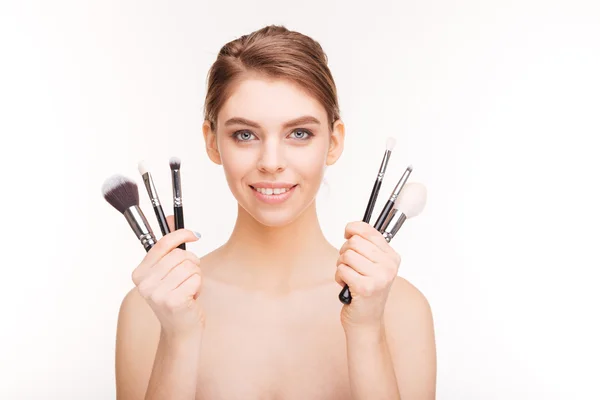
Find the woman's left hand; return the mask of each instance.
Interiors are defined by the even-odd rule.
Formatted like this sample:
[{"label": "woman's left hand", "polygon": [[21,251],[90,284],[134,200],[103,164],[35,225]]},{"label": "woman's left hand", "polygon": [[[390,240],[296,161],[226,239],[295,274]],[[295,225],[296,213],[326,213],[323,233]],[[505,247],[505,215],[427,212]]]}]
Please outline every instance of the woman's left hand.
[{"label": "woman's left hand", "polygon": [[351,304],[343,306],[341,314],[342,325],[346,328],[364,327],[369,328],[379,328],[383,320],[383,313],[390,289],[397,275],[401,259],[399,255],[376,229],[363,221],[350,222],[345,229],[345,236],[347,240],[340,249],[335,278],[338,284],[343,287],[348,284],[352,297]]}]

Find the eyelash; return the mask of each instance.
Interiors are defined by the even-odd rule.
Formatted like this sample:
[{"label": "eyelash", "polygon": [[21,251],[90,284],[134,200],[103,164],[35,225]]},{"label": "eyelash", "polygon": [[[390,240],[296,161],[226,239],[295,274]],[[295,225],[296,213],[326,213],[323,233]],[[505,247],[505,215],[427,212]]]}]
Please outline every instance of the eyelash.
[{"label": "eyelash", "polygon": [[[239,143],[244,142],[248,142],[251,140],[243,140],[239,139],[239,135],[245,133],[249,133],[253,135],[255,135],[253,133],[247,130],[242,130],[234,132],[231,136],[234,140]],[[302,141],[306,141],[315,135],[311,132],[312,131],[302,128],[300,128],[295,130],[291,133],[293,134],[298,131],[306,133],[307,135],[306,137],[301,139],[296,139]]]}]

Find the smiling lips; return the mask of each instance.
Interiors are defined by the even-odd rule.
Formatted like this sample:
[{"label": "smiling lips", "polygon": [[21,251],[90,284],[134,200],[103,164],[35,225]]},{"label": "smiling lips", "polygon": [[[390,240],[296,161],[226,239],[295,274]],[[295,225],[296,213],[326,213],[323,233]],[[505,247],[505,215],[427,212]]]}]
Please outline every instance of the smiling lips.
[{"label": "smiling lips", "polygon": [[267,203],[272,204],[280,203],[288,199],[294,191],[294,190],[297,185],[293,184],[284,183],[278,182],[262,182],[250,185],[256,197],[260,200]]}]

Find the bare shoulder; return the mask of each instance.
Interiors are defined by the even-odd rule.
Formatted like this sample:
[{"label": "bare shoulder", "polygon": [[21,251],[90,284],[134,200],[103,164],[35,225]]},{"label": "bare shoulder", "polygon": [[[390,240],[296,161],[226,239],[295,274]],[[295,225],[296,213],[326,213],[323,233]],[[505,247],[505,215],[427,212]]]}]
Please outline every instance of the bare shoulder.
[{"label": "bare shoulder", "polygon": [[119,310],[118,325],[118,329],[117,333],[128,333],[141,327],[148,333],[148,330],[153,331],[160,329],[160,324],[153,311],[146,301],[141,295],[136,287],[134,287],[124,296]]},{"label": "bare shoulder", "polygon": [[403,382],[400,387],[402,398],[435,399],[437,360],[433,319],[430,304],[422,292],[404,278],[397,277],[392,285],[384,314],[386,337],[397,377],[398,382]]},{"label": "bare shoulder", "polygon": [[424,335],[433,337],[433,320],[431,307],[425,295],[418,289],[404,278],[396,277],[390,290],[384,313],[384,317],[386,330],[396,340],[411,341],[415,335],[422,337]]},{"label": "bare shoulder", "polygon": [[115,370],[117,398],[130,399],[143,398],[150,378],[160,334],[160,324],[153,311],[138,291],[136,286],[125,295],[120,307],[118,317],[116,339]]},{"label": "bare shoulder", "polygon": [[428,301],[424,294],[412,284],[404,278],[397,276],[391,287],[386,307],[386,318],[395,319],[402,316],[407,317],[411,316],[415,317],[419,316],[426,318],[431,318],[431,309]]}]

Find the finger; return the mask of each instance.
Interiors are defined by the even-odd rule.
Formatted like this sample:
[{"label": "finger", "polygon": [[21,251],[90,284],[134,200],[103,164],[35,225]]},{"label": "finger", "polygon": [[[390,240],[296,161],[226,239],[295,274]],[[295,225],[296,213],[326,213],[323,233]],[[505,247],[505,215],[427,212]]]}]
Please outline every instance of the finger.
[{"label": "finger", "polygon": [[384,239],[383,235],[379,232],[372,226],[362,221],[355,221],[357,222],[352,222],[346,225],[345,232],[345,238],[348,239],[355,235],[361,236],[375,245],[385,252],[390,254],[393,249],[392,249],[388,242]]},{"label": "finger", "polygon": [[201,281],[200,275],[192,273],[180,283],[177,286],[174,290],[168,289],[163,284],[157,292],[153,294],[153,299],[157,299],[154,301],[162,304],[172,311],[179,310],[185,307],[189,308],[192,306],[193,302],[197,297],[197,292],[199,292],[199,288]]},{"label": "finger", "polygon": [[336,270],[335,279],[335,280],[340,286],[344,287],[346,284],[339,275]]},{"label": "finger", "polygon": [[188,298],[192,300],[196,300],[200,293],[201,289],[201,284],[202,280],[201,275],[193,274],[183,282],[179,286],[172,291],[176,294],[182,297]]},{"label": "finger", "polygon": [[178,287],[187,279],[192,275],[196,274],[200,275],[201,271],[199,267],[188,260],[185,260],[175,268],[173,268],[165,278],[161,280],[156,290],[157,292],[166,293],[172,291]]},{"label": "finger", "polygon": [[367,297],[374,293],[376,286],[373,279],[363,276],[359,274],[349,266],[345,264],[340,264],[336,273],[342,281],[348,284],[350,290],[354,297],[363,296]]},{"label": "finger", "polygon": [[185,242],[191,242],[196,241],[199,239],[191,230],[185,229],[178,229],[180,230],[173,231],[162,237],[147,253],[139,266],[150,266],[155,264],[172,250],[176,248],[181,244]]},{"label": "finger", "polygon": [[347,250],[351,249],[362,255],[372,262],[376,263],[383,260],[383,254],[382,250],[372,243],[362,237],[358,235],[354,235],[347,240],[340,249],[339,253],[342,254]]},{"label": "finger", "polygon": [[335,280],[341,285],[348,285],[351,290],[354,287],[359,283],[361,279],[365,279],[367,277],[362,276],[349,266],[345,264],[341,264],[337,266],[337,268]]},{"label": "finger", "polygon": [[175,230],[175,228],[174,215],[170,215],[166,217],[167,222],[170,232],[176,231]]},{"label": "finger", "polygon": [[344,264],[350,267],[354,270],[361,275],[366,276],[373,276],[377,273],[378,265],[372,262],[354,250],[350,249],[341,254],[337,261],[337,265]]},{"label": "finger", "polygon": [[136,272],[136,276],[139,281],[137,284],[141,287],[141,292],[145,292],[150,289],[157,286],[160,281],[174,268],[187,259],[197,265],[200,265],[200,260],[196,255],[189,251],[187,251],[177,248],[175,248],[159,261],[157,264],[140,268],[140,270]]}]

